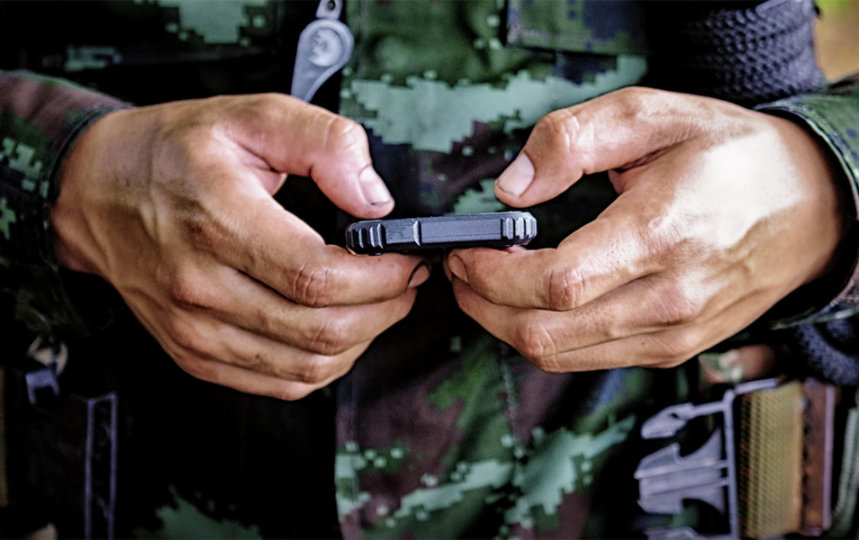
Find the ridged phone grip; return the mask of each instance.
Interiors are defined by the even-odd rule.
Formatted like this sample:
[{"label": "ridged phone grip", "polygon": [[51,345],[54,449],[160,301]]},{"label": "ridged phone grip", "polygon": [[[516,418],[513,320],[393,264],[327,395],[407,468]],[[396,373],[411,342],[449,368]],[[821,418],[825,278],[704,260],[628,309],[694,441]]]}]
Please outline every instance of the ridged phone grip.
[{"label": "ridged phone grip", "polygon": [[346,245],[352,252],[360,254],[379,254],[387,252],[405,252],[423,250],[440,250],[467,247],[484,247],[503,248],[515,245],[525,245],[537,235],[537,221],[530,212],[514,211],[493,213],[360,221],[350,225],[346,232]]}]

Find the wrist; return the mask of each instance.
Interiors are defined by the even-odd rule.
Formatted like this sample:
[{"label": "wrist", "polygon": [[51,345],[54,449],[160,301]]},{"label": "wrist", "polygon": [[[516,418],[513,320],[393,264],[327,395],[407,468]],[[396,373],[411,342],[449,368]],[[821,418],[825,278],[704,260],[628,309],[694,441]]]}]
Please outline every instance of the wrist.
[{"label": "wrist", "polygon": [[800,285],[808,285],[830,275],[844,257],[848,234],[857,217],[849,179],[831,152],[813,132],[790,117],[770,116],[771,120],[777,124],[792,158],[801,189],[802,205],[808,209],[802,214],[806,219],[796,221],[794,227],[809,227],[813,234],[810,245],[814,249],[802,255],[812,262]]},{"label": "wrist", "polygon": [[813,233],[810,251],[799,253],[796,260],[785,260],[783,264],[796,265],[801,264],[801,258],[811,262],[798,287],[775,306],[766,318],[777,321],[776,325],[791,324],[823,309],[842,291],[852,275],[857,253],[856,210],[850,178],[829,148],[814,132],[791,116],[771,115],[771,120],[777,123],[784,136],[797,167],[797,171],[803,179],[805,204],[812,210],[807,221],[796,221],[794,227],[800,228],[808,226]]},{"label": "wrist", "polygon": [[53,235],[54,252],[61,267],[74,271],[99,274],[95,253],[97,242],[97,233],[87,215],[97,211],[98,199],[93,195],[100,190],[106,173],[102,161],[117,158],[106,143],[110,139],[109,132],[116,116],[122,115],[124,111],[112,111],[101,116],[88,125],[70,146],[58,173],[57,184],[58,194],[51,207],[50,218]]}]

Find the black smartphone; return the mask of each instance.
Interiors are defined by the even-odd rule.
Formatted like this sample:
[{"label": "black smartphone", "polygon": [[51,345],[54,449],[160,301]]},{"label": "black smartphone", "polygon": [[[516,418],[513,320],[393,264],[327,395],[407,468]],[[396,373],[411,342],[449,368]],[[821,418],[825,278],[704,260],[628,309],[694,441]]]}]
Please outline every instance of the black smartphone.
[{"label": "black smartphone", "polygon": [[351,224],[346,231],[346,247],[356,254],[379,254],[389,252],[407,252],[423,250],[441,250],[468,247],[485,247],[502,248],[529,243],[537,234],[537,221],[531,213],[522,211],[507,212],[373,220],[362,221]]}]

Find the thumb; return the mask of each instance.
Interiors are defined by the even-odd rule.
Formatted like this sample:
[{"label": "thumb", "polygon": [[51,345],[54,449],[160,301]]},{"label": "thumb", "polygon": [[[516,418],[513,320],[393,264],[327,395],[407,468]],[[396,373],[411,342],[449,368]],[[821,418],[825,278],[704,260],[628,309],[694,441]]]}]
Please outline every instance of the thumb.
[{"label": "thumb", "polygon": [[630,168],[695,134],[702,112],[698,109],[715,100],[643,88],[627,88],[594,99],[576,106],[552,112],[541,119],[535,126],[521,152],[497,179],[495,185],[496,196],[504,203],[517,207],[528,206],[546,201],[562,193],[584,175],[621,168]]},{"label": "thumb", "polygon": [[359,217],[374,218],[384,216],[392,210],[394,202],[385,184],[373,168],[370,157],[366,133],[358,123],[286,95],[266,94],[255,98],[262,101],[252,108],[254,114],[243,113],[240,122],[244,129],[239,130],[246,148],[264,160],[269,167],[277,172],[311,177],[327,197],[342,210]]}]

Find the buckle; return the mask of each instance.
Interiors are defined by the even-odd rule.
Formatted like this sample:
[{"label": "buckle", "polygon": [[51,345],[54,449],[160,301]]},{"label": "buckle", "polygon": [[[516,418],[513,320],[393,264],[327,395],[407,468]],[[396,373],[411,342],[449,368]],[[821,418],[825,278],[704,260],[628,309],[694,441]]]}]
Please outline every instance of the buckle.
[{"label": "buckle", "polygon": [[[641,460],[634,474],[639,486],[639,505],[645,512],[677,517],[691,506],[703,504],[719,517],[702,530],[684,524],[655,527],[644,530],[648,538],[715,538],[770,537],[793,533],[819,535],[830,527],[834,412],[836,388],[813,379],[783,382],[775,378],[742,383],[726,390],[720,400],[703,404],[684,403],[667,407],[643,423],[640,433],[645,440],[676,439]],[[704,443],[683,455],[679,441],[694,419],[698,428],[703,424],[711,431]]]}]

